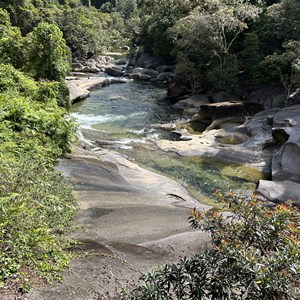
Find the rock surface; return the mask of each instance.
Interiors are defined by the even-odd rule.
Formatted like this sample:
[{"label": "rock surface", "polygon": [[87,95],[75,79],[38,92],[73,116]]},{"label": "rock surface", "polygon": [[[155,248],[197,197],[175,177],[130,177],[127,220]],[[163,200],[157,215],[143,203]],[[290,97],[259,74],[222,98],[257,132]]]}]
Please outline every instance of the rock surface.
[{"label": "rock surface", "polygon": [[[163,140],[157,141],[157,146],[164,151],[172,151],[184,156],[197,156],[216,157],[222,160],[238,163],[252,165],[271,175],[274,182],[269,183],[272,187],[277,185],[280,190],[281,196],[276,195],[276,197],[264,192],[265,197],[272,201],[277,197],[281,202],[286,201],[291,198],[290,192],[290,188],[294,187],[292,196],[298,194],[300,190],[296,184],[300,184],[300,105],[296,105],[288,107],[282,109],[276,108],[260,112],[252,116],[248,116],[246,122],[242,124],[238,124],[241,120],[238,119],[240,114],[247,113],[247,108],[254,112],[258,106],[247,103],[245,104],[238,102],[225,102],[226,108],[222,102],[220,103],[201,105],[200,113],[196,117],[192,117],[190,122],[202,121],[208,119],[214,120],[212,124],[200,135],[192,135],[192,139],[188,138],[186,142],[179,138],[171,140]],[[181,107],[188,105],[191,100],[185,99],[174,105]],[[268,186],[265,180],[261,186]],[[236,108],[232,113],[231,104]],[[226,117],[229,113],[232,116]]]},{"label": "rock surface", "polygon": [[70,93],[70,99],[72,103],[79,101],[89,96],[90,92],[90,90],[114,83],[126,83],[128,80],[124,78],[114,78],[94,77],[90,77],[86,78],[87,77],[83,78],[70,80],[66,80],[66,84],[69,89]]},{"label": "rock surface", "polygon": [[111,299],[121,285],[127,284],[139,277],[140,273],[163,263],[173,261],[182,256],[194,254],[209,243],[209,237],[204,233],[190,230],[187,220],[188,216],[187,211],[196,206],[201,209],[209,206],[202,205],[191,198],[186,190],[174,181],[165,177],[143,169],[118,154],[106,150],[96,149],[93,153],[77,148],[77,154],[69,159],[62,160],[59,167],[75,184],[79,199],[80,209],[77,216],[77,224],[81,226],[82,230],[77,229],[73,236],[82,242],[81,249],[89,254],[81,258],[74,259],[70,270],[66,270],[63,283],[55,283],[49,286],[33,288],[23,299],[30,300],[55,300],[59,299],[70,300]]},{"label": "rock surface", "polygon": [[289,181],[283,180],[285,181],[272,181],[260,180],[258,185],[257,192],[269,200],[278,203],[286,203],[289,199],[295,206],[300,206],[300,184]]}]

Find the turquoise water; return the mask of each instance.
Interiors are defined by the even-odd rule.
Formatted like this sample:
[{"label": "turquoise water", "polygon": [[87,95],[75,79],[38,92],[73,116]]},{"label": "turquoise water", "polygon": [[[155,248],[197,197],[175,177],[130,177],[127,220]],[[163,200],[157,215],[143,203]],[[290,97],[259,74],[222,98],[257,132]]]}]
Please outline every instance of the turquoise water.
[{"label": "turquoise water", "polygon": [[157,129],[157,125],[172,122],[180,118],[179,112],[172,108],[171,104],[165,99],[165,87],[147,83],[129,82],[125,84],[114,84],[92,92],[90,98],[76,104],[72,108],[72,114],[78,121],[81,131],[86,138],[94,140],[107,141],[112,143],[104,143],[105,147],[114,149],[127,155],[131,159],[149,168],[176,179],[191,190],[200,201],[206,201],[217,188],[224,191],[231,189],[239,190],[241,189],[254,190],[256,181],[262,177],[261,173],[251,168],[222,162],[215,159],[196,157],[181,157],[174,153],[168,153],[160,151],[155,147],[155,140],[166,137],[167,133],[161,129]]}]

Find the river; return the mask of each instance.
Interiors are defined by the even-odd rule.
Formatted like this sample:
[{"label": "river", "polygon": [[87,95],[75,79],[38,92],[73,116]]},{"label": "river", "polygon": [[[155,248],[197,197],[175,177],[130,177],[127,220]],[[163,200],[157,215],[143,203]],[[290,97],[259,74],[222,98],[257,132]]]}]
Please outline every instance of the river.
[{"label": "river", "polygon": [[96,141],[103,147],[113,149],[127,155],[129,159],[137,162],[143,166],[171,177],[178,181],[188,188],[194,197],[200,201],[211,204],[211,193],[216,190],[228,191],[229,189],[250,191],[255,189],[255,184],[262,176],[261,172],[246,166],[225,163],[212,158],[190,157],[182,157],[174,153],[161,152],[155,145],[155,141],[164,138],[172,138],[171,134],[161,129],[156,125],[167,124],[183,118],[178,110],[174,109],[165,97],[166,91],[166,86],[140,82],[130,82],[123,84],[114,84],[92,92],[89,98],[72,106],[71,113],[76,119],[79,124],[80,134],[86,139]]}]

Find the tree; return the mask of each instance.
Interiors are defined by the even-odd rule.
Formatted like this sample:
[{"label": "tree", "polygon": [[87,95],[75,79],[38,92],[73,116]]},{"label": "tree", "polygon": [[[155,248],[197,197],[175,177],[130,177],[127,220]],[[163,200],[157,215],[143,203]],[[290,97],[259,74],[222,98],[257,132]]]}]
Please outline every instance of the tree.
[{"label": "tree", "polygon": [[74,54],[81,55],[93,54],[101,51],[107,47],[110,42],[108,38],[108,23],[110,19],[108,15],[103,13],[98,12],[94,7],[77,7],[72,9],[67,7],[62,13],[61,18],[59,22],[59,26],[61,29],[68,45]]},{"label": "tree", "polygon": [[263,54],[260,45],[258,34],[255,32],[244,33],[243,49],[239,54],[239,64],[242,74],[251,81],[251,85],[257,86],[263,81],[262,74],[262,67],[260,63],[263,59]]},{"label": "tree", "polygon": [[24,42],[19,28],[11,26],[9,15],[6,10],[0,9],[0,63],[5,63],[5,64],[9,63],[13,65],[13,66],[17,68],[21,68],[24,62],[24,58],[23,45]]},{"label": "tree", "polygon": [[275,53],[266,57],[264,62],[275,68],[278,72],[282,83],[286,91],[285,106],[287,106],[292,93],[293,89],[300,88],[300,41],[290,41],[283,44],[284,52],[280,54]]},{"label": "tree", "polygon": [[248,28],[247,21],[253,20],[258,16],[260,9],[255,6],[250,4],[247,0],[230,1],[226,0],[221,0],[217,1],[213,0],[204,0],[203,6],[200,6],[193,10],[190,15],[180,20],[177,25],[180,31],[173,30],[176,35],[174,37],[177,41],[178,46],[181,48],[186,47],[191,48],[205,45],[205,49],[210,48],[214,56],[218,57],[220,66],[226,68],[229,58],[231,48],[234,42],[242,31]]},{"label": "tree", "polygon": [[232,1],[226,0],[203,0],[201,5],[196,8],[187,16],[181,19],[169,30],[169,34],[173,36],[175,46],[172,53],[176,56],[178,52],[185,52],[192,62],[195,62],[198,67],[205,75],[206,80],[210,87],[224,90],[231,91],[237,80],[236,75],[237,75],[238,67],[236,56],[232,54],[231,50],[238,37],[248,26],[248,22],[254,20],[258,15],[261,9],[249,3],[247,0]]},{"label": "tree", "polygon": [[61,31],[55,24],[47,24],[42,22],[36,27],[32,33],[27,36],[28,46],[28,60],[26,68],[29,73],[36,79],[45,79],[57,81],[63,81],[70,68],[70,62],[66,44]]},{"label": "tree", "polygon": [[146,50],[151,52],[157,55],[168,56],[171,52],[174,45],[173,43],[172,36],[169,35],[168,30],[170,28],[179,20],[188,14],[188,13],[193,7],[191,1],[187,0],[166,0],[162,1],[158,0],[154,0],[152,1],[144,1],[144,2],[141,8],[141,14],[143,18],[141,26],[142,26],[140,34],[138,43],[143,44]]}]

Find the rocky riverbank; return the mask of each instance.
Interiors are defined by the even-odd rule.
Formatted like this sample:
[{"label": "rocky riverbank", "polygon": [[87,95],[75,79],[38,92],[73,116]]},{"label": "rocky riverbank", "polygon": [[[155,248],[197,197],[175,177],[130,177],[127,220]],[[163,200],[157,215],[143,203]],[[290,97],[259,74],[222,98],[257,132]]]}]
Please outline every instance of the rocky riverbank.
[{"label": "rocky riverbank", "polygon": [[124,157],[114,152],[97,148],[89,152],[77,147],[74,154],[67,159],[62,160],[59,166],[60,170],[74,182],[79,201],[79,210],[76,220],[78,228],[73,234],[74,238],[81,242],[76,248],[80,250],[80,256],[73,260],[71,268],[64,273],[64,282],[46,286],[33,288],[23,299],[30,300],[55,300],[59,299],[72,300],[113,299],[122,285],[130,284],[132,280],[137,280],[141,273],[164,263],[176,260],[180,257],[194,254],[209,243],[209,237],[202,232],[190,230],[188,223],[188,211],[194,207],[201,209],[210,208],[193,199],[183,187],[174,181],[158,174],[148,171],[129,161]]},{"label": "rocky riverbank", "polygon": [[[207,104],[202,101],[198,108],[199,112],[191,117],[184,126],[199,127],[206,128],[202,134],[189,134],[186,129],[178,129],[184,125],[177,125],[173,128],[178,137],[178,141],[161,140],[156,143],[161,150],[175,152],[183,156],[193,156],[216,157],[222,160],[244,164],[248,164],[260,169],[270,175],[270,181],[263,180],[259,181],[257,192],[269,200],[280,203],[292,200],[295,205],[300,205],[300,138],[299,134],[300,114],[300,105],[295,105],[284,108],[275,108],[261,111],[251,116],[244,107],[245,103],[236,101],[230,102],[221,102],[214,104]],[[186,102],[192,107],[198,104],[199,99],[194,97],[196,104],[193,105],[191,100]]]},{"label": "rocky riverbank", "polygon": [[105,86],[114,83],[125,83],[129,80],[124,78],[101,77],[97,77],[92,76],[88,77],[68,77],[66,80],[66,84],[70,92],[70,99],[72,103],[82,100],[88,97],[90,93],[91,90]]}]

